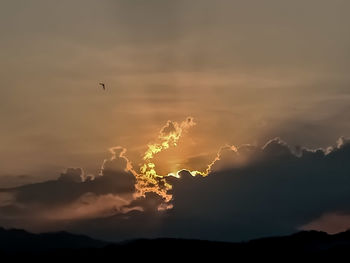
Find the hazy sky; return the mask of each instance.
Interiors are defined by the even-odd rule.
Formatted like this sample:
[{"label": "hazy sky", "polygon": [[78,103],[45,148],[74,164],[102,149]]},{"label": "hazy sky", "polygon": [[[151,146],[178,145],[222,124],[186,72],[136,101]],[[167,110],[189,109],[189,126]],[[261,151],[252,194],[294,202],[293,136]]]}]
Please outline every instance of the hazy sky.
[{"label": "hazy sky", "polygon": [[[153,140],[167,120],[181,121],[191,115],[197,124],[189,133],[181,151],[175,154],[178,162],[183,163],[206,156],[211,159],[223,144],[238,145],[248,143],[261,145],[271,138],[278,136],[293,145],[304,145],[310,147],[323,147],[333,144],[340,135],[350,135],[350,91],[349,87],[350,49],[350,2],[346,0],[297,0],[291,1],[271,0],[257,1],[191,0],[184,1],[146,0],[64,0],[60,1],[46,0],[1,0],[0,11],[0,175],[56,176],[66,167],[82,167],[89,173],[95,174],[108,154],[107,149],[120,144],[127,148],[130,159],[137,164],[149,141]],[[106,93],[97,85],[101,81],[106,83]]]},{"label": "hazy sky", "polygon": [[[350,186],[350,76],[350,1],[343,0],[62,0],[0,0],[0,226],[22,228],[39,232],[65,230],[112,240],[161,236],[235,241],[263,236],[287,234],[303,229],[315,229],[336,232],[349,228]],[[106,84],[105,92],[99,85],[99,81]]]}]

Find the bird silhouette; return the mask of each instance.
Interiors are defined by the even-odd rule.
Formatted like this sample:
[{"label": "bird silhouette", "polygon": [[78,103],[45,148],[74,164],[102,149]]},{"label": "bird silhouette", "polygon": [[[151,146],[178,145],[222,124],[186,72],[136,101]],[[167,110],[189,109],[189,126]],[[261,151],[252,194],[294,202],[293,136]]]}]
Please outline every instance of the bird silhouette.
[{"label": "bird silhouette", "polygon": [[104,91],[106,89],[105,86],[105,84],[103,83],[99,83],[99,85],[101,85]]}]

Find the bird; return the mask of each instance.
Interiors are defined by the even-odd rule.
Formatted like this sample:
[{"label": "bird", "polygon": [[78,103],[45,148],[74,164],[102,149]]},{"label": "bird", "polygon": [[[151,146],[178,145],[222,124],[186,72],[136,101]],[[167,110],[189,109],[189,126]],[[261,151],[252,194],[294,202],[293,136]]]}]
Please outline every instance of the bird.
[{"label": "bird", "polygon": [[104,91],[106,89],[105,86],[105,84],[103,83],[99,83],[99,85],[101,85]]}]

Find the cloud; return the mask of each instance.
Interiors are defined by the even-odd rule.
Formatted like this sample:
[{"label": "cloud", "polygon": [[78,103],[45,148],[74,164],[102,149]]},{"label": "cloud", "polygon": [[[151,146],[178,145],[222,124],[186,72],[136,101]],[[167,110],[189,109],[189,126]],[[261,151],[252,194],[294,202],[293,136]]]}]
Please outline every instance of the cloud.
[{"label": "cloud", "polygon": [[[276,138],[268,142],[263,147],[249,146],[238,147],[225,162],[230,163],[230,167],[221,170],[217,169],[206,177],[193,177],[190,173],[183,171],[180,179],[172,178],[174,205],[172,217],[183,228],[177,228],[178,234],[182,236],[226,240],[251,238],[261,236],[282,234],[294,232],[327,213],[334,212],[349,211],[350,205],[350,165],[348,161],[350,157],[350,145],[347,139],[340,139],[335,147],[327,149],[313,150],[302,148],[298,157],[294,152],[292,148],[280,139]],[[223,160],[218,160],[213,167],[222,165]]]},{"label": "cloud", "polygon": [[129,205],[130,201],[130,196],[125,195],[107,194],[97,195],[93,193],[89,192],[84,194],[77,199],[67,205],[55,208],[55,209],[43,211],[40,215],[44,219],[53,221],[58,220],[76,220],[90,218],[96,218],[103,217],[112,216],[116,214],[129,212],[134,209],[138,211],[138,208],[134,206]]},{"label": "cloud", "polygon": [[136,187],[140,196],[145,196],[146,193],[152,192],[156,193],[162,197],[167,203],[171,201],[172,196],[167,193],[171,189],[171,185],[168,184],[165,177],[168,175],[161,175],[157,173],[156,169],[156,165],[153,159],[159,153],[172,147],[176,147],[179,140],[183,134],[187,132],[188,129],[196,124],[192,117],[188,117],[180,123],[175,122],[168,120],[165,126],[162,127],[157,138],[156,142],[149,143],[143,157],[144,162],[140,168],[140,173],[135,173],[135,177],[137,178],[137,183]]},{"label": "cloud", "polygon": [[136,178],[130,170],[132,169],[131,164],[124,155],[126,150],[120,147],[115,147],[111,149],[112,157],[104,161],[102,166],[100,175],[95,177],[86,176],[82,168],[69,168],[55,180],[38,183],[29,184],[17,187],[0,190],[0,210],[2,218],[19,219],[23,217],[27,219],[34,218],[37,220],[54,219],[58,220],[65,219],[72,219],[109,216],[118,213],[129,212],[132,208],[123,207],[128,205],[134,199]]},{"label": "cloud", "polygon": [[[348,161],[350,157],[350,144],[345,138],[339,139],[334,146],[324,149],[309,149],[301,147],[292,147],[278,137],[269,141],[263,146],[244,145],[240,147],[223,147],[219,152],[216,160],[212,166],[212,171],[205,177],[192,175],[190,171],[182,170],[179,174],[180,178],[171,177],[167,179],[173,187],[171,192],[173,196],[172,209],[155,213],[154,210],[159,204],[153,201],[155,197],[145,197],[138,204],[147,202],[154,207],[142,212],[136,211],[126,214],[127,219],[121,216],[103,219],[102,225],[93,230],[89,228],[93,221],[85,221],[83,225],[71,227],[102,238],[115,239],[122,239],[134,237],[151,237],[162,236],[236,241],[265,236],[288,234],[303,229],[317,228],[323,230],[341,230],[350,225],[346,220],[350,206],[350,165]],[[113,227],[118,230],[108,232]]]},{"label": "cloud", "polygon": [[10,219],[18,219],[22,218],[40,220],[73,220],[103,217],[127,213],[133,210],[140,210],[146,212],[164,210],[173,207],[169,202],[172,197],[166,193],[171,187],[166,181],[164,177],[156,173],[155,164],[151,161],[155,154],[176,145],[182,134],[195,124],[193,118],[189,117],[180,123],[169,121],[161,129],[157,138],[157,142],[149,144],[143,158],[145,162],[138,173],[126,155],[127,150],[120,146],[110,148],[111,157],[103,161],[100,172],[97,176],[85,175],[83,168],[69,168],[54,180],[20,186],[7,189],[0,189],[0,212],[3,212],[3,218]]},{"label": "cloud", "polygon": [[[167,192],[172,196],[171,202],[155,192],[147,192],[143,195],[137,195],[137,174],[126,156],[126,150],[121,147],[111,148],[112,157],[104,161],[100,175],[93,179],[85,179],[82,168],[68,169],[57,180],[22,186],[1,191],[0,215],[0,223],[7,226],[11,225],[35,227],[29,224],[28,218],[32,217],[33,221],[52,222],[35,226],[37,230],[56,230],[61,228],[71,231],[89,234],[96,237],[117,240],[139,237],[151,237],[162,236],[236,241],[265,236],[286,234],[302,229],[315,228],[334,231],[337,219],[343,230],[347,224],[345,219],[349,216],[350,202],[350,141],[342,136],[333,146],[323,149],[310,149],[302,147],[293,147],[279,138],[272,139],[262,146],[248,145],[222,147],[207,169],[207,176],[194,175],[192,171],[180,170],[177,177],[171,176],[164,178],[173,188]],[[177,131],[167,124],[168,135]]]},{"label": "cloud", "polygon": [[350,219],[350,214],[347,212],[330,212],[332,213],[327,213],[323,215],[319,218],[307,224],[302,226],[303,231],[304,230],[316,230],[328,232],[328,233],[333,234],[341,232],[347,231],[350,229],[349,225]]},{"label": "cloud", "polygon": [[68,168],[65,173],[62,173],[58,179],[58,180],[70,182],[76,182],[78,183],[83,181],[84,179],[84,172],[82,168]]},{"label": "cloud", "polygon": [[132,201],[128,207],[131,208],[139,208],[139,210],[146,212],[154,212],[172,207],[172,205],[168,204],[167,203],[166,199],[156,193],[152,192],[149,192],[145,194],[145,196],[138,197],[138,198]]}]

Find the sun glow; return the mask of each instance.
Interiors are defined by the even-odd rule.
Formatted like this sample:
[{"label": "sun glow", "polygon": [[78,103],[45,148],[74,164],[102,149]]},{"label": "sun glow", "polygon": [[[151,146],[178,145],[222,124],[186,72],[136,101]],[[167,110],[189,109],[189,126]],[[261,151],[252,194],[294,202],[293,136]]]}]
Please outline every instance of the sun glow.
[{"label": "sun glow", "polygon": [[159,153],[171,147],[176,147],[179,140],[183,133],[187,131],[191,127],[195,125],[192,117],[188,117],[186,120],[180,123],[169,121],[167,123],[160,131],[158,138],[158,142],[148,144],[148,147],[143,157],[144,162],[140,168],[140,172],[137,177],[137,183],[136,187],[140,194],[143,195],[147,192],[155,192],[164,198],[167,203],[172,199],[172,195],[167,193],[172,187],[165,179],[168,175],[163,176],[158,174],[156,170],[156,166],[153,160],[154,156]]},{"label": "sun glow", "polygon": [[190,128],[196,125],[192,117],[188,117],[186,120],[180,123],[169,121],[166,124],[160,131],[156,142],[148,144],[147,149],[143,156],[143,164],[141,164],[138,172],[134,169],[131,163],[125,155],[126,149],[118,146],[110,149],[113,154],[111,160],[116,158],[117,156],[126,160],[127,165],[125,169],[126,171],[130,171],[136,178],[136,197],[143,196],[149,192],[154,192],[163,198],[166,204],[159,208],[161,210],[173,208],[169,202],[172,200],[172,196],[168,191],[172,189],[172,185],[166,181],[167,177],[173,177],[180,178],[182,172],[190,173],[193,177],[198,176],[207,176],[212,171],[212,167],[216,161],[220,160],[221,152],[225,147],[235,151],[237,150],[232,146],[226,146],[221,148],[212,162],[207,167],[205,171],[183,169],[163,175],[158,174],[156,170],[156,165],[153,160],[155,156],[163,151],[168,149],[171,147],[176,147],[180,138]]}]

